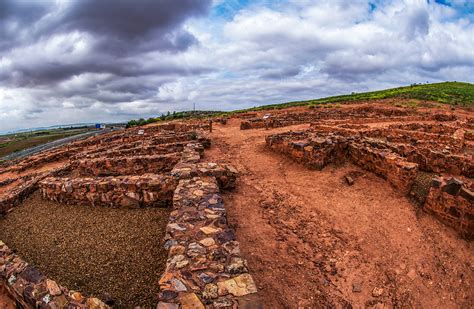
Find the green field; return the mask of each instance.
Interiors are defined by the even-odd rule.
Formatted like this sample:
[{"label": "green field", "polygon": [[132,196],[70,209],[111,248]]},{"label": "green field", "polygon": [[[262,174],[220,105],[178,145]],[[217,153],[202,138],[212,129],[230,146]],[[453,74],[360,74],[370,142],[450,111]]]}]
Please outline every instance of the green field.
[{"label": "green field", "polygon": [[[265,105],[241,110],[237,110],[229,112],[207,111],[191,111],[167,113],[155,118],[132,120],[128,123],[129,127],[162,121],[167,121],[177,119],[217,117],[228,116],[233,114],[254,111],[277,109],[299,106],[314,106],[334,103],[338,104],[387,99],[402,99],[406,102],[401,103],[401,106],[412,107],[416,107],[418,101],[429,101],[456,106],[467,107],[474,107],[474,84],[461,82],[442,82],[444,83],[421,84],[376,91],[328,97],[319,99]],[[407,102],[405,100],[413,100]]]},{"label": "green field", "polygon": [[30,132],[26,132],[4,135],[0,135],[0,158],[15,152],[32,147],[50,142],[56,140],[71,136],[76,135],[90,131],[90,128],[66,128],[62,129],[55,129],[38,131]]}]

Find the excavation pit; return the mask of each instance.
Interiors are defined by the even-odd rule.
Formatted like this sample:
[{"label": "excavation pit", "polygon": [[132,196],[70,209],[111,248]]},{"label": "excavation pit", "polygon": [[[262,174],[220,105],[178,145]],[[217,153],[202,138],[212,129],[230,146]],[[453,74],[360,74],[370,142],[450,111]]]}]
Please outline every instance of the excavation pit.
[{"label": "excavation pit", "polygon": [[168,253],[163,246],[165,230],[169,215],[169,210],[164,208],[122,209],[66,205],[42,199],[39,191],[34,194],[0,221],[0,239],[26,261],[43,273],[46,277],[71,290],[79,291],[86,296],[96,297],[104,301],[112,301],[118,308],[132,308],[137,305],[149,308],[156,306],[156,297],[160,289],[157,282],[164,270]]}]

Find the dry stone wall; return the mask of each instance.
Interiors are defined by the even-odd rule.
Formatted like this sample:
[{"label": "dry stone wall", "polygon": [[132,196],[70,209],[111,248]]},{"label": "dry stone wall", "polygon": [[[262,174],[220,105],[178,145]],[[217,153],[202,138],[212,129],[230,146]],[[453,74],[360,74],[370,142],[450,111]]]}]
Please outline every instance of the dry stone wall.
[{"label": "dry stone wall", "polygon": [[429,193],[424,206],[424,210],[433,214],[449,225],[454,227],[464,236],[469,239],[474,239],[474,193],[473,189],[474,185],[471,181],[465,181],[452,177],[435,177],[432,181]]},{"label": "dry stone wall", "polygon": [[267,136],[266,141],[267,147],[277,152],[283,153],[295,160],[311,168],[321,169],[328,164],[341,162],[347,160],[384,178],[403,193],[408,194],[416,180],[420,171],[444,173],[451,172],[451,174],[468,176],[462,180],[446,176],[434,179],[427,198],[423,202],[425,211],[433,214],[448,225],[453,227],[468,239],[473,237],[474,216],[473,197],[473,186],[470,180],[474,174],[472,156],[436,151],[427,147],[418,147],[410,144],[396,143],[365,137],[360,133],[355,135],[351,129],[342,129],[335,126],[330,134],[327,126],[319,126],[310,130],[298,132],[289,132]]},{"label": "dry stone wall", "polygon": [[56,178],[52,177],[45,179],[39,183],[40,190],[42,194],[43,198],[66,204],[71,204],[93,206],[132,208],[164,206],[168,206],[172,200],[173,192],[177,184],[177,178],[167,175],[146,174],[148,175],[136,176],[104,177],[100,178]]},{"label": "dry stone wall", "polygon": [[67,308],[109,309],[110,308],[97,298],[86,298],[81,293],[74,291],[70,291],[64,287],[60,286],[54,281],[47,278],[37,269],[33,266],[27,263],[11,250],[0,240],[0,280],[12,297],[21,304],[22,308],[48,308],[52,309]]},{"label": "dry stone wall", "polygon": [[160,155],[140,156],[109,158],[86,159],[77,161],[73,165],[79,172],[83,176],[101,176],[124,175],[140,175],[148,173],[158,173],[169,172],[175,164],[179,162],[180,157],[179,153],[172,153],[170,154]]}]

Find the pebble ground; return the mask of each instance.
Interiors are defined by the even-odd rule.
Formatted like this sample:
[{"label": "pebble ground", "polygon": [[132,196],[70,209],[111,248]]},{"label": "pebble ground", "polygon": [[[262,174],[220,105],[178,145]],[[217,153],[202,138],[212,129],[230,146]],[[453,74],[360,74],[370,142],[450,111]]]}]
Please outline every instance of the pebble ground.
[{"label": "pebble ground", "polygon": [[71,290],[76,290],[88,296],[94,296],[106,301],[110,299],[114,301],[117,308],[133,308],[136,304],[147,308],[156,306],[156,295],[159,290],[158,281],[165,267],[167,255],[167,251],[163,249],[163,240],[170,210],[161,208],[125,209],[64,205],[42,199],[38,191],[30,198],[0,221],[0,239],[29,263],[35,266],[48,277]]}]

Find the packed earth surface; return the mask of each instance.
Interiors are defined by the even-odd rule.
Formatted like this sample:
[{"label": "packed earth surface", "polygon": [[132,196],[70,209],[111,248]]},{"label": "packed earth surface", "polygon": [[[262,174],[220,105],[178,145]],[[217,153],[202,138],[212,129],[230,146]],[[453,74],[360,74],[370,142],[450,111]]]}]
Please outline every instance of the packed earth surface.
[{"label": "packed earth surface", "polygon": [[474,206],[474,113],[468,108],[453,108],[431,102],[417,102],[416,107],[402,100],[391,99],[373,102],[302,107],[235,114],[230,117],[155,124],[104,134],[3,165],[0,177],[0,308],[15,308],[15,302],[26,308],[60,308],[68,305],[80,308],[233,308],[320,308],[324,307],[385,308],[474,308]]}]

